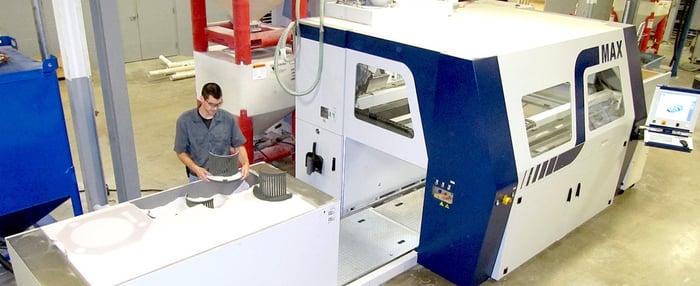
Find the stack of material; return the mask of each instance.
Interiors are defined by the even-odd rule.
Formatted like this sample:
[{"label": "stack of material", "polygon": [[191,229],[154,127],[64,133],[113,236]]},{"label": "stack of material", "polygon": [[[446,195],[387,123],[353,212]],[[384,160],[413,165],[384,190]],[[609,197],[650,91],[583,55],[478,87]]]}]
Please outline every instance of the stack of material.
[{"label": "stack of material", "polygon": [[194,60],[188,60],[176,62],[172,62],[164,56],[160,54],[159,59],[168,67],[164,69],[154,70],[147,73],[149,78],[153,78],[161,76],[168,76],[171,81],[187,78],[195,77],[194,68]]}]

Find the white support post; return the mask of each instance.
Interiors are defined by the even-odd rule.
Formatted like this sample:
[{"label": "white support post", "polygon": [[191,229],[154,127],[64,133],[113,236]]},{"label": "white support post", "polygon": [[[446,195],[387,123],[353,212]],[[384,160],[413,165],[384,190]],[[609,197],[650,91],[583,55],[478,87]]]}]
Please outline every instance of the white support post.
[{"label": "white support post", "polygon": [[71,110],[76,139],[81,172],[87,200],[88,210],[91,211],[108,204],[97,132],[94,112],[95,107],[88,53],[84,26],[82,9],[80,0],[54,0],[53,5],[65,77],[70,97]]}]

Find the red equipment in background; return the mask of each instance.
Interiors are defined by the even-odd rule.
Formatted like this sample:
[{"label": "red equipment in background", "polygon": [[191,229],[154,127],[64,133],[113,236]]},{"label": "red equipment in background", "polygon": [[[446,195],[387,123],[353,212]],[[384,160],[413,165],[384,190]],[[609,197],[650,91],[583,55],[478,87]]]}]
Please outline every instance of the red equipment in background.
[{"label": "red equipment in background", "polygon": [[652,31],[654,26],[654,12],[652,11],[648,17],[646,17],[642,34],[639,44],[639,46],[640,52],[644,53],[647,51],[650,38],[651,38]]},{"label": "red equipment in background", "polygon": [[619,22],[619,19],[617,14],[614,9],[615,8],[611,8],[611,10],[610,19],[608,20],[615,22]]},{"label": "red equipment in background", "polygon": [[654,32],[654,43],[651,48],[654,54],[657,54],[659,50],[660,46],[661,42],[662,43],[665,30],[668,20],[668,15],[666,15],[658,22],[657,27]]},{"label": "red equipment in background", "polygon": [[[236,51],[235,55],[237,64],[251,64],[251,49],[266,47],[272,47],[276,45],[278,40],[283,32],[283,28],[261,25],[262,31],[251,33],[250,25],[251,21],[250,16],[250,0],[232,0],[234,23],[228,22],[207,23],[206,14],[206,0],[191,0],[191,9],[193,41],[193,47],[195,51],[204,52],[208,51],[208,43],[211,42],[226,46]],[[300,5],[300,17],[304,19],[307,15],[307,0],[301,0]],[[296,0],[292,0],[292,8],[295,12],[295,4]],[[291,44],[291,34],[287,41]],[[292,21],[296,15],[294,12]]]},{"label": "red equipment in background", "polygon": [[[248,115],[246,110],[242,108],[238,119],[238,123],[241,130],[246,139],[245,148],[248,155],[249,162],[253,163],[262,161],[269,162],[280,160],[293,155],[294,151],[294,145],[293,136],[284,136],[280,135],[279,137],[272,136],[260,139],[261,140],[254,140],[253,124],[252,120]],[[292,122],[295,120],[292,117]]]},{"label": "red equipment in background", "polygon": [[248,157],[250,163],[254,163],[254,152],[253,131],[252,120],[247,114],[247,109],[240,109],[240,115],[238,119],[238,124],[243,134],[246,139],[245,147]]},{"label": "red equipment in background", "polygon": [[[229,21],[213,23],[208,23],[206,16],[206,0],[190,0],[192,21],[193,49],[197,52],[208,52],[209,42],[227,46],[235,51],[235,64],[250,65],[252,60],[252,49],[274,47],[285,29],[278,27],[272,27],[261,23],[262,30],[251,33],[250,0],[232,0],[233,14],[233,24]],[[278,137],[270,139],[264,138],[256,142],[253,136],[253,123],[246,110],[241,108],[238,123],[246,139],[246,150],[248,154],[249,162],[253,163],[263,161],[270,162],[282,159],[293,154],[294,147],[293,135],[284,138]],[[301,18],[307,17],[307,0],[292,0],[292,20],[296,19],[296,1],[301,1],[299,14]],[[286,41],[291,44],[292,39],[291,34]],[[293,142],[287,142],[285,138],[291,138]],[[263,148],[258,145],[265,145]]]}]

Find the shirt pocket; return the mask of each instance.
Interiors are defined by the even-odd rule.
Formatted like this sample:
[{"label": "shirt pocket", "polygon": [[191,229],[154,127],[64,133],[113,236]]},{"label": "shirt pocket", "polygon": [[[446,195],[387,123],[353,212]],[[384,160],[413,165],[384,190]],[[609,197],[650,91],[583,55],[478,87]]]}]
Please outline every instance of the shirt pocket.
[{"label": "shirt pocket", "polygon": [[230,135],[227,131],[222,128],[217,128],[217,130],[213,130],[213,134],[211,134],[212,152],[218,155],[226,155],[230,154],[230,146],[231,148]]}]

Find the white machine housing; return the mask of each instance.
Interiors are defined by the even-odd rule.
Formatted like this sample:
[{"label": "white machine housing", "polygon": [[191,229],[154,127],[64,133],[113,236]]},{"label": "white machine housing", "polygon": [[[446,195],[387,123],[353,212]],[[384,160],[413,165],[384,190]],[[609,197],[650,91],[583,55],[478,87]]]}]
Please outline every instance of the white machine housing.
[{"label": "white machine housing", "polygon": [[[496,1],[465,3],[447,13],[427,12],[436,16],[428,21],[419,20],[400,9],[411,9],[400,2],[393,8],[366,8],[358,18],[354,18],[363,8],[331,3],[334,18],[326,18],[324,30],[323,73],[319,86],[311,94],[297,99],[297,136],[296,177],[341,200],[343,213],[372,205],[372,199],[380,199],[395,188],[424,177],[426,183],[418,253],[419,263],[457,284],[476,285],[488,277],[501,278],[611,204],[625,168],[633,125],[643,121],[646,115],[634,26],[520,9],[513,5]],[[403,135],[358,117],[358,109],[363,109],[360,65],[378,68],[375,75],[388,71],[399,74],[405,83],[412,136]],[[315,79],[318,56],[318,18],[304,21],[297,77],[298,87],[305,88]],[[322,157],[321,169],[308,168],[314,157]],[[366,15],[381,9],[382,21]],[[389,103],[378,100],[374,108]],[[378,98],[382,93],[366,92]]]}]

